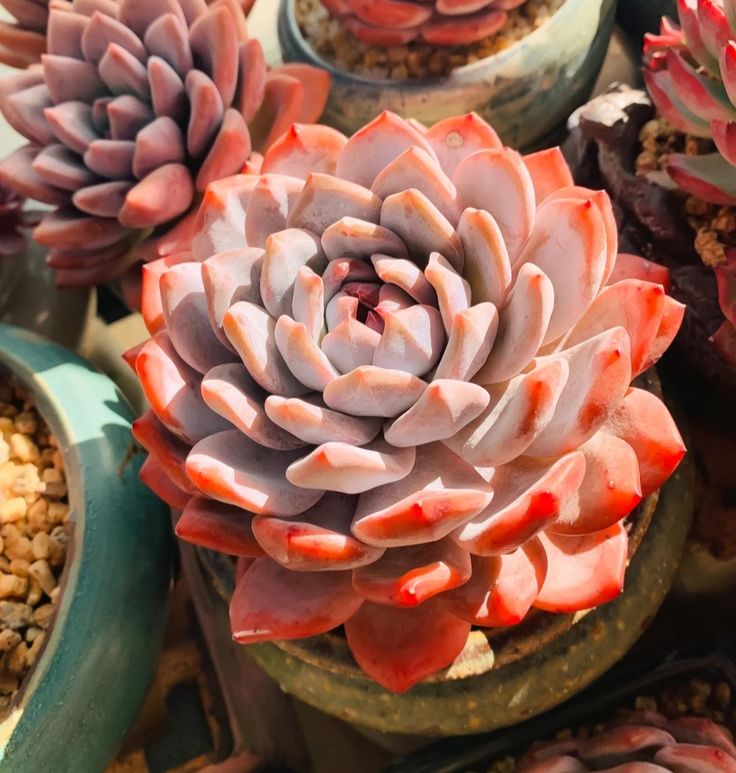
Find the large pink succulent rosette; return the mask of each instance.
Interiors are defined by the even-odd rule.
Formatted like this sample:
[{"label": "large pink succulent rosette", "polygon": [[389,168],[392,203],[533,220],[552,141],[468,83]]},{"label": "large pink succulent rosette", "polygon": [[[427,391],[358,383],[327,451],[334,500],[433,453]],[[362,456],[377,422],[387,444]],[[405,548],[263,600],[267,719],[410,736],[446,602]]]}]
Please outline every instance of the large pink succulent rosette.
[{"label": "large pink succulent rosette", "polygon": [[527,0],[320,0],[332,16],[342,20],[350,32],[365,43],[376,46],[397,46],[420,40],[432,45],[467,45],[481,40],[496,32],[508,22],[508,12],[524,4]]},{"label": "large pink succulent rosette", "polygon": [[29,142],[0,162],[0,179],[22,194],[55,207],[34,231],[34,238],[49,249],[48,259],[61,286],[87,286],[115,279],[139,260],[156,258],[190,239],[191,226],[204,190],[211,181],[239,172],[250,158],[256,169],[260,159],[250,151],[266,148],[296,120],[317,120],[327,99],[329,74],[298,63],[268,70],[259,40],[249,37],[243,8],[234,0],[218,0],[209,6],[204,0],[77,0],[54,3],[49,14],[47,50],[40,63],[0,81],[0,110],[11,125]]},{"label": "large pink succulent rosette", "polygon": [[[260,175],[240,175],[210,185],[200,210],[193,262],[149,264],[144,277],[144,312],[153,338],[130,354],[152,408],[135,426],[135,435],[150,453],[142,477],[183,514],[176,529],[182,538],[244,558],[230,609],[234,638],[243,643],[311,636],[344,625],[349,646],[362,669],[382,685],[399,692],[454,661],[473,626],[505,626],[520,622],[531,609],[573,613],[603,603],[621,592],[627,560],[626,515],[673,472],[685,449],[663,402],[629,382],[659,358],[677,331],[684,311],[659,285],[635,278],[607,284],[615,269],[617,236],[608,195],[575,187],[558,148],[524,157],[502,145],[492,128],[474,114],[439,122],[429,130],[387,112],[348,139],[326,126],[296,126],[267,152]],[[637,261],[627,256],[618,273]]]}]

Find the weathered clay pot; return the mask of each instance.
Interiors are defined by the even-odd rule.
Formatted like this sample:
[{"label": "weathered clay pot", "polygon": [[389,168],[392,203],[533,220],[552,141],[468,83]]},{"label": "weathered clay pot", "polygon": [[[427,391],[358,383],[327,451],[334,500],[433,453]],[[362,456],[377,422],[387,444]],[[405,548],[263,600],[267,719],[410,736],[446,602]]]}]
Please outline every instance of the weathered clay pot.
[{"label": "weathered clay pot", "polygon": [[[252,645],[245,649],[256,661],[287,692],[325,712],[373,730],[401,734],[450,735],[474,733],[510,725],[550,709],[585,687],[620,659],[637,640],[661,604],[672,582],[690,525],[692,513],[692,469],[687,459],[659,493],[647,498],[630,517],[630,548],[634,551],[626,577],[626,590],[619,598],[588,613],[573,615],[530,615],[524,623],[513,628],[471,632],[463,652],[450,668],[419,684],[401,696],[390,693],[365,676],[354,662],[343,636],[336,632],[303,640]],[[199,559],[221,597],[228,602],[234,586],[233,564],[227,556],[198,548]],[[649,389],[659,389],[652,371],[645,375]]]},{"label": "weathered clay pot", "polygon": [[133,413],[113,382],[74,354],[36,335],[0,324],[0,362],[34,393],[39,410],[59,440],[68,481],[72,520],[69,551],[61,582],[62,592],[48,638],[36,664],[7,711],[0,718],[0,773],[33,773],[40,771],[96,773],[104,769],[116,752],[137,713],[154,669],[163,631],[171,569],[172,543],[168,510],[138,481],[137,474],[142,457],[134,453],[130,430]]},{"label": "weathered clay pot", "polygon": [[604,59],[613,25],[616,0],[569,0],[542,26],[507,49],[481,61],[458,68],[447,78],[412,80],[380,80],[361,77],[334,67],[320,57],[301,33],[294,15],[293,0],[282,0],[279,12],[279,39],[284,60],[305,62],[328,70],[333,75],[330,96],[322,121],[350,135],[385,109],[430,125],[448,116],[475,111],[491,122],[506,144],[527,149],[537,144],[563,122],[569,114],[589,96]]}]

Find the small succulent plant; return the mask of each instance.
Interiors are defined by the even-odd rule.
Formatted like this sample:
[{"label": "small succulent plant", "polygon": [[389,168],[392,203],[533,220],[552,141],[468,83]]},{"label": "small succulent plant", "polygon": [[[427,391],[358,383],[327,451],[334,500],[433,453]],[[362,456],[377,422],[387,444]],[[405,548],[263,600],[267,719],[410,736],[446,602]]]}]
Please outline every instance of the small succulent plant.
[{"label": "small succulent plant", "polygon": [[[66,0],[55,0],[50,4],[48,0],[9,0],[4,3],[5,10],[9,12],[15,21],[0,22],[0,63],[13,67],[24,68],[36,63],[46,51],[46,39],[50,5],[54,8],[68,11],[74,9],[74,3]],[[255,0],[243,0],[242,5],[243,10],[247,15]]]},{"label": "small succulent plant", "polygon": [[[678,0],[679,27],[665,17],[662,21],[660,35],[646,35],[644,49],[645,64],[644,79],[649,93],[660,114],[677,129],[692,136],[712,138],[717,152],[701,155],[669,154],[666,165],[667,172],[680,189],[704,201],[731,206],[736,205],[736,2],[732,0]],[[719,300],[725,321],[711,339],[726,361],[736,364],[736,250],[727,249],[725,263],[715,267],[719,290]]]},{"label": "small succulent plant", "polygon": [[515,773],[585,773],[589,771],[607,771],[652,773],[736,773],[736,748],[730,736],[722,727],[707,719],[695,717],[686,717],[670,720],[655,712],[634,712],[630,715],[583,739],[565,739],[537,745],[520,760]]},{"label": "small succulent plant", "polygon": [[646,35],[644,47],[644,78],[649,93],[659,112],[678,130],[695,136],[712,138],[718,152],[702,155],[673,154],[668,157],[667,171],[680,188],[704,200],[719,204],[736,204],[736,2],[732,0],[678,0],[679,27],[667,18],[662,19],[660,35]]},{"label": "small succulent plant", "polygon": [[[254,561],[243,569],[230,609],[234,638],[243,643],[313,636],[344,624],[349,646],[361,668],[383,686],[399,692],[454,661],[473,626],[516,625],[533,609],[569,613],[602,604],[621,592],[628,557],[626,515],[669,476],[685,452],[675,424],[659,398],[629,383],[658,359],[680,326],[683,310],[657,283],[632,278],[608,284],[617,262],[617,232],[608,195],[576,187],[558,148],[523,157],[502,145],[493,129],[475,114],[443,120],[429,129],[386,112],[349,138],[323,125],[297,125],[266,152],[260,174],[236,176],[210,184],[199,213],[192,260],[162,259],[144,267],[143,314],[152,338],[130,354],[152,409],[134,425],[135,435],[149,452],[143,479],[183,513],[176,529],[181,538]],[[646,262],[627,255],[616,275],[645,272]]]},{"label": "small succulent plant", "polygon": [[387,0],[321,0],[323,4],[334,17],[341,19],[352,34],[369,45],[384,47],[403,45],[415,40],[421,40],[433,45],[462,45],[474,43],[498,31],[507,22],[507,12],[522,5],[527,0]]},{"label": "small succulent plant", "polygon": [[287,65],[268,72],[260,43],[247,35],[246,18],[236,0],[219,0],[208,7],[203,0],[76,0],[67,8],[53,6],[49,16],[48,49],[41,62],[0,82],[0,108],[8,122],[30,141],[0,163],[0,178],[22,194],[57,207],[35,229],[34,238],[49,249],[48,259],[61,285],[91,285],[117,277],[137,260],[154,258],[173,241],[186,238],[203,191],[212,180],[241,171],[253,148],[265,148],[296,120],[316,120],[326,99],[330,76],[306,65]]}]

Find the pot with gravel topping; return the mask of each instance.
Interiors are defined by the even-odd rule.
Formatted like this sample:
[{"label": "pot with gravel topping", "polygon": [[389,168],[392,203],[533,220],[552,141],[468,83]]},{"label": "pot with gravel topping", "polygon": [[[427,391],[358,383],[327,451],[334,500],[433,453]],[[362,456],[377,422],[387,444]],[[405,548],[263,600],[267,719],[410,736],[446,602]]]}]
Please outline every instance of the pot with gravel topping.
[{"label": "pot with gravel topping", "polygon": [[[615,16],[616,0],[497,0],[470,14],[443,15],[447,2],[415,4],[387,0],[377,3],[325,0],[282,0],[279,15],[279,39],[284,60],[310,63],[332,73],[331,93],[322,120],[346,133],[352,133],[386,108],[429,125],[449,116],[474,111],[491,121],[505,143],[526,149],[540,145],[590,93],[605,55]],[[379,15],[387,27],[377,27]]]},{"label": "pot with gravel topping", "polygon": [[137,713],[153,671],[163,631],[172,555],[167,510],[136,480],[140,461],[130,435],[131,410],[113,382],[74,354],[46,340],[13,327],[0,324],[0,771],[101,771],[113,757]]}]

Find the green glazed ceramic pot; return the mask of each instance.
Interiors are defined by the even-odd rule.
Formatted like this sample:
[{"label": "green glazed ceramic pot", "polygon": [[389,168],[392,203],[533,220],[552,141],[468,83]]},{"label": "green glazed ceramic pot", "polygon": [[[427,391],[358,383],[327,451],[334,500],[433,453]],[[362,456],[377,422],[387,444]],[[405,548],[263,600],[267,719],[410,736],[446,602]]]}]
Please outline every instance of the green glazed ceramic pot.
[{"label": "green glazed ceramic pot", "polygon": [[67,562],[61,579],[62,591],[50,632],[34,668],[27,677],[18,695],[0,720],[0,773],[96,773],[103,770],[116,752],[137,713],[154,670],[165,623],[167,593],[171,575],[172,543],[168,510],[136,478],[141,457],[134,453],[130,429],[133,413],[113,382],[74,354],[38,336],[6,325],[0,325],[0,362],[34,393],[38,408],[59,440],[67,475],[72,524]]},{"label": "green glazed ceramic pot", "polygon": [[294,0],[280,0],[278,31],[283,58],[287,62],[305,62],[330,71],[332,78],[330,96],[322,120],[349,135],[387,109],[430,125],[449,116],[475,111],[490,122],[507,145],[530,150],[566,121],[569,114],[589,97],[605,56],[615,16],[616,0],[567,0],[549,20],[532,33],[498,54],[456,69],[447,78],[393,80],[361,77],[334,67],[319,56],[301,33],[294,15]]}]

